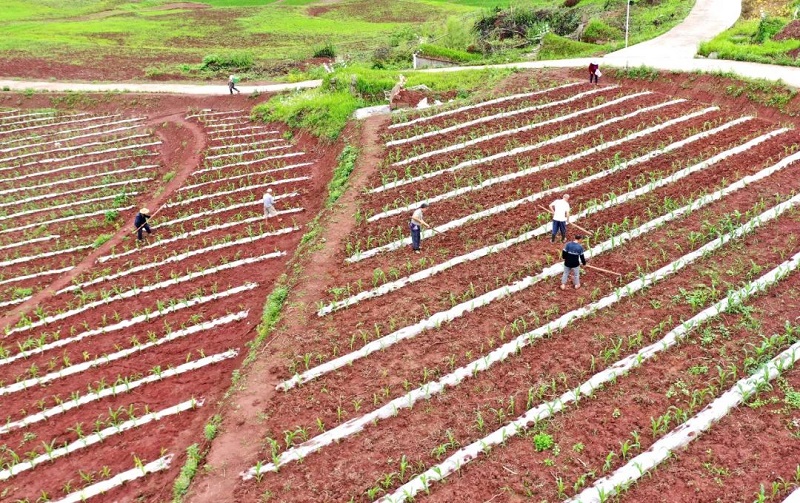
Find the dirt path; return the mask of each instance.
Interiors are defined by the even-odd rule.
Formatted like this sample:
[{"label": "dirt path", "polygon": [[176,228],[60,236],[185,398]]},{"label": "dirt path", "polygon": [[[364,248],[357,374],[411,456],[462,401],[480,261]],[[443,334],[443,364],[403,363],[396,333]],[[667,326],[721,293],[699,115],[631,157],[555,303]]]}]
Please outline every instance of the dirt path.
[{"label": "dirt path", "polygon": [[[201,127],[186,120],[183,113],[172,113],[150,118],[147,123],[162,142],[160,146],[160,157],[164,166],[174,167],[175,175],[165,186],[155,186],[151,185],[150,189],[158,189],[143,206],[152,209],[158,209],[178,190],[200,162],[200,153],[205,148],[206,137]],[[18,322],[22,314],[28,312],[61,289],[69,285],[73,279],[90,269],[98,258],[107,254],[114,247],[120,244],[126,236],[130,237],[132,233],[131,224],[134,215],[120,215],[124,223],[112,238],[83,259],[78,265],[41,291],[0,318],[0,326],[12,326]]]},{"label": "dirt path", "polygon": [[[262,449],[263,428],[260,417],[264,405],[276,391],[275,387],[280,380],[275,370],[283,361],[280,355],[282,351],[292,350],[282,346],[281,332],[285,329],[294,330],[305,324],[306,307],[314,308],[311,299],[320,297],[318,293],[327,282],[326,274],[337,251],[343,247],[343,240],[356,224],[351,216],[355,212],[357,193],[378,165],[382,148],[377,132],[380,125],[386,121],[387,117],[373,117],[363,122],[359,137],[352,138],[352,142],[361,145],[362,149],[349,182],[349,188],[341,197],[332,212],[328,215],[323,237],[324,247],[308,257],[299,257],[303,264],[302,279],[292,290],[286,302],[280,329],[267,344],[259,357],[246,372],[241,386],[231,401],[222,406],[223,423],[220,434],[214,439],[205,462],[212,470],[198,475],[185,502],[190,503],[215,503],[233,500],[234,491],[240,482],[239,474],[250,468],[250,463]],[[292,268],[294,258],[287,268]]]}]

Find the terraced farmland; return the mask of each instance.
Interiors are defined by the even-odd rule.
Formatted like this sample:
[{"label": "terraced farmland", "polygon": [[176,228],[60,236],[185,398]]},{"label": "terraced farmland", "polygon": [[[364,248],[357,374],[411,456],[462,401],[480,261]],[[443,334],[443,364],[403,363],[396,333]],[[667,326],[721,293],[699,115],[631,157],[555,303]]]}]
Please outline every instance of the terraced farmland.
[{"label": "terraced farmland", "polygon": [[[6,326],[0,345],[0,399],[3,421],[0,431],[0,501],[78,501],[104,493],[95,499],[164,501],[169,498],[188,446],[203,437],[203,428],[255,333],[267,294],[301,237],[303,224],[319,210],[329,174],[316,153],[302,150],[313,143],[287,140],[285,127],[251,123],[246,112],[201,110],[186,117],[184,127],[201,129],[205,140],[201,163],[183,174],[160,164],[159,141],[143,126],[143,119],[5,111],[0,116],[2,192],[3,296],[5,306],[18,304],[23,313],[16,323]],[[133,216],[174,178],[187,178],[162,206],[152,207],[152,234],[139,243],[131,233]],[[269,187],[274,191],[278,215],[266,220],[261,197]],[[71,281],[58,283],[66,273]]]},{"label": "terraced farmland", "polygon": [[[800,137],[794,129],[714,106],[626,87],[573,83],[474,103],[396,115],[381,130],[383,161],[358,198],[353,231],[342,241],[323,287],[308,295],[315,299],[282,331],[273,390],[260,405],[261,445],[236,485],[235,501],[522,501],[661,501],[670,489],[669,501],[752,501],[763,491],[785,498],[800,480],[796,455],[799,419],[794,362],[800,355],[798,308]],[[621,277],[586,270],[581,289],[560,291],[561,244],[550,244],[548,203],[565,193],[571,194],[572,222],[592,230],[587,255],[591,265],[621,273]],[[424,215],[436,228],[423,233],[422,254],[410,251],[407,219],[422,202],[430,203]],[[746,434],[762,423],[772,434]]]}]

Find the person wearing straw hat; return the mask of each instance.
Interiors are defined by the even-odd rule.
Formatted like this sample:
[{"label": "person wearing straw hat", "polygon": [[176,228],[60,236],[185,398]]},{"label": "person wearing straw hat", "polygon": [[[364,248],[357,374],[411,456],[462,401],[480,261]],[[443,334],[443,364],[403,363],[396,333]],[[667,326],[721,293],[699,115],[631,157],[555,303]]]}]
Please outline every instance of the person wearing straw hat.
[{"label": "person wearing straw hat", "polygon": [[236,83],[238,80],[235,75],[231,75],[229,76],[228,85],[231,96],[232,94],[233,96],[234,90],[238,93],[240,93],[240,92],[236,87]]},{"label": "person wearing straw hat", "polygon": [[143,240],[143,229],[148,233],[146,234],[151,234],[151,230],[149,225],[147,221],[150,217],[150,213],[149,209],[145,208],[141,208],[138,214],[136,215],[134,225],[137,231],[138,236],[138,240]]},{"label": "person wearing straw hat", "polygon": [[591,83],[598,84],[601,73],[599,69],[599,65],[596,61],[592,61],[589,65],[588,69],[589,71],[589,82]]},{"label": "person wearing straw hat", "polygon": [[573,241],[567,243],[562,251],[562,257],[564,260],[564,271],[562,277],[560,288],[564,290],[570,274],[573,273],[573,282],[575,290],[580,288],[580,265],[586,266],[586,260],[584,254],[584,249],[580,242],[583,236],[579,234],[573,238]]},{"label": "person wearing straw hat", "polygon": [[[269,188],[265,194],[263,198],[263,205],[264,209],[265,217],[268,221],[272,217],[277,216],[278,212],[274,205],[274,198],[272,188]],[[279,221],[283,219],[279,219]]]},{"label": "person wearing straw hat", "polygon": [[420,207],[413,212],[409,225],[411,234],[412,246],[412,250],[416,253],[420,253],[421,235],[421,229],[423,226],[430,229],[430,225],[423,219],[423,209],[427,208],[427,203],[422,203]]}]

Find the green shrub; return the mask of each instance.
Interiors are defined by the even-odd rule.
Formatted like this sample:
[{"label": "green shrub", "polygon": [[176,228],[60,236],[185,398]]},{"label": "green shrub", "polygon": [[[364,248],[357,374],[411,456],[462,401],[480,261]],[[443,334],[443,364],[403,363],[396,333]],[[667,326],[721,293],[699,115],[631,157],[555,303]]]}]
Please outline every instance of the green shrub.
[{"label": "green shrub", "polygon": [[440,58],[455,62],[465,63],[477,61],[482,59],[481,55],[474,54],[463,51],[431,44],[421,44],[418,49],[422,54],[436,58]]},{"label": "green shrub", "polygon": [[572,40],[558,35],[554,33],[548,33],[542,38],[542,42],[538,57],[540,60],[565,58],[588,57],[596,54],[602,48],[595,45]]},{"label": "green shrub", "polygon": [[110,210],[105,212],[104,216],[106,224],[107,223],[111,223],[115,222],[118,218],[119,216],[119,212],[115,210]]},{"label": "green shrub", "polygon": [[601,20],[593,18],[588,23],[581,37],[583,41],[591,43],[604,42],[618,40],[622,39],[624,35],[619,29],[610,26]]},{"label": "green shrub", "polygon": [[108,234],[102,234],[96,238],[92,244],[93,248],[98,248],[102,245],[110,240],[113,236],[114,235]]},{"label": "green shrub", "polygon": [[336,58],[336,52],[335,48],[332,43],[328,42],[322,46],[315,49],[313,53],[313,57],[318,58],[324,57],[327,58]]},{"label": "green shrub", "polygon": [[753,36],[753,42],[756,43],[761,44],[770,39],[779,32],[781,31],[788,21],[784,19],[775,17],[766,16],[760,19],[756,32]]},{"label": "green shrub", "polygon": [[358,155],[358,149],[350,145],[347,145],[337,159],[337,166],[334,171],[333,176],[328,185],[328,197],[326,203],[327,206],[334,204],[345,190],[347,186],[348,179],[354,168]]},{"label": "green shrub", "polygon": [[204,57],[200,67],[201,70],[214,71],[219,71],[223,70],[230,71],[243,71],[250,70],[254,65],[254,59],[252,53],[248,52],[232,52],[230,53],[210,54]]},{"label": "green shrub", "polygon": [[458,50],[466,50],[474,41],[474,36],[470,29],[470,25],[458,17],[450,16],[445,22],[443,35],[437,39],[439,45],[449,49]]},{"label": "green shrub", "polygon": [[552,436],[546,433],[539,433],[534,436],[533,439],[535,450],[539,452],[550,449],[554,446],[554,441]]},{"label": "green shrub", "polygon": [[183,495],[185,495],[188,490],[190,484],[196,473],[201,457],[197,444],[192,444],[187,449],[187,458],[186,462],[182,468],[178,477],[174,482],[173,491],[174,501],[181,501]]}]

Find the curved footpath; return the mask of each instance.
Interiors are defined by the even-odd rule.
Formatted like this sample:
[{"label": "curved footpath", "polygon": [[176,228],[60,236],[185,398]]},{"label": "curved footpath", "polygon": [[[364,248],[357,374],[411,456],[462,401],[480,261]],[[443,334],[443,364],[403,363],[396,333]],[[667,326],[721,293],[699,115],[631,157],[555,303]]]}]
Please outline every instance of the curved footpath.
[{"label": "curved footpath", "polygon": [[[491,65],[482,68],[574,68],[587,66],[592,59],[599,59],[602,67],[636,67],[644,65],[662,70],[718,72],[732,72],[743,77],[779,80],[791,86],[800,88],[800,68],[724,60],[694,59],[696,49],[700,42],[709,39],[733,25],[741,14],[741,0],[697,0],[694,7],[683,22],[665,34],[653,39],[607,55],[602,58],[590,58],[511,63],[502,65]],[[202,95],[216,95],[227,94],[227,88],[224,83],[209,85],[157,83],[107,83],[39,82],[19,80],[0,80],[0,87],[16,91],[31,90],[37,91],[128,92],[163,93]],[[321,85],[320,79],[295,83],[248,86],[239,86],[244,95],[254,92],[272,92],[317,87]],[[479,68],[474,66],[423,70],[431,72],[456,71]]]}]

